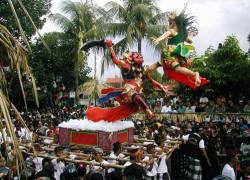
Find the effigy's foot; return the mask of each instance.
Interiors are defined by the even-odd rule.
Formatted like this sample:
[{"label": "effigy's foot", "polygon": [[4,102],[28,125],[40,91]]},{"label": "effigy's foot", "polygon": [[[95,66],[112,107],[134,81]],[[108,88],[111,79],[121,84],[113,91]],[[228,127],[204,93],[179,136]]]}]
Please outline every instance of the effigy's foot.
[{"label": "effigy's foot", "polygon": [[195,84],[196,86],[200,86],[201,84],[200,76],[198,72],[195,72]]},{"label": "effigy's foot", "polygon": [[150,109],[146,109],[146,114],[147,118],[151,121],[150,122],[154,119],[155,119],[155,115]]}]

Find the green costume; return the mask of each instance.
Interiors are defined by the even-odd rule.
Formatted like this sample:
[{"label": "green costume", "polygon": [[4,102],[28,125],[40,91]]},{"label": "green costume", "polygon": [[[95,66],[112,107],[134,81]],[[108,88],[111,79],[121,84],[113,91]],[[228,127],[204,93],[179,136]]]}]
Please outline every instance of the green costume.
[{"label": "green costume", "polygon": [[[175,21],[178,28],[178,32],[174,37],[170,37],[168,40],[168,43],[166,47],[162,50],[162,54],[161,55],[162,59],[168,67],[168,68],[172,68],[172,66],[171,64],[176,61],[177,62],[181,65],[186,63],[189,56],[190,50],[192,50],[194,49],[192,45],[187,45],[185,42],[185,41],[187,37],[187,26],[191,25],[193,22],[193,17],[188,17],[185,13],[185,8],[177,18],[176,16]],[[181,60],[182,60],[180,63],[180,58],[176,58],[178,57],[182,57]]]}]

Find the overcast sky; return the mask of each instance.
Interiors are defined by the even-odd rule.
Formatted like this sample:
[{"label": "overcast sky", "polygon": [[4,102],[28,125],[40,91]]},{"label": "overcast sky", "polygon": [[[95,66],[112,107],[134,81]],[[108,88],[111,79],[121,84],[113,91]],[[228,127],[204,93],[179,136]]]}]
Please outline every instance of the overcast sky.
[{"label": "overcast sky", "polygon": [[[187,12],[195,16],[198,23],[197,26],[199,33],[194,39],[194,44],[198,53],[199,54],[203,54],[206,49],[211,45],[217,48],[219,42],[223,42],[228,35],[235,35],[239,39],[241,48],[246,51],[250,47],[246,37],[250,34],[250,0],[158,0],[157,6],[161,8],[162,11],[170,11],[177,10],[179,13],[183,8],[186,1],[188,4]],[[155,62],[159,57],[159,53],[155,53],[153,52],[148,55],[145,52],[149,52],[148,47],[144,44],[142,52],[146,64],[151,64]],[[57,31],[61,30],[48,20],[41,31],[43,33],[53,31]],[[64,0],[52,0],[52,5],[51,12],[54,13],[60,12],[60,7],[63,1]],[[115,75],[121,75],[118,69],[109,68],[101,79],[105,79],[108,77],[112,77]],[[110,1],[111,0],[94,0],[93,2],[101,6]],[[89,66],[93,68],[93,60],[89,57]],[[98,75],[100,78],[100,68],[98,68]],[[98,63],[96,67],[100,67],[100,63]],[[119,0],[112,0],[118,2],[122,2]],[[86,0],[82,0],[83,2]]]}]

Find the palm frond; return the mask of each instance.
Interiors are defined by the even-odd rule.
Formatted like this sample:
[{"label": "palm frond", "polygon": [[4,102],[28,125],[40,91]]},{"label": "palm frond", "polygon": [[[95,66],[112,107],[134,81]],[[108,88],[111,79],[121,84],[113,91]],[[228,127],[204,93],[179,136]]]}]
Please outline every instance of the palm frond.
[{"label": "palm frond", "polygon": [[121,15],[126,12],[126,10],[123,6],[116,2],[112,1],[111,1],[107,3],[106,2],[105,7],[109,9],[107,12],[111,15],[115,16],[116,15]]},{"label": "palm frond", "polygon": [[[12,120],[10,114],[9,110],[11,109],[10,105],[7,100],[5,96],[1,90],[0,91],[0,112],[1,110],[0,118],[5,120],[6,128],[6,132],[9,136],[13,144],[13,148],[15,152],[16,156],[15,156],[17,171],[18,169],[18,175],[20,178],[20,171],[24,170],[25,169],[25,165],[23,157],[21,152],[19,148],[19,143],[14,130],[14,125]],[[8,144],[6,140],[5,141],[5,142],[8,147]],[[0,121],[2,127],[2,120],[1,122]]]},{"label": "palm frond", "polygon": [[103,86],[99,84],[99,81],[95,78],[92,79],[85,83],[79,86],[78,89],[79,92],[83,92],[86,95],[88,95],[90,101],[92,101],[99,97],[100,96],[100,92],[103,87]]},{"label": "palm frond", "polygon": [[[19,41],[14,38],[8,30],[7,28],[0,24],[0,41],[6,49],[7,51],[8,57],[10,61],[11,68],[15,70],[18,74],[19,81],[22,92],[25,105],[25,106],[27,110],[26,100],[23,86],[22,81],[22,75],[25,74],[29,76],[33,76],[30,69],[28,64],[27,53],[26,49],[21,45]],[[37,90],[35,89],[34,89],[35,91]],[[34,81],[33,84],[35,83]]]},{"label": "palm frond", "polygon": [[108,23],[104,25],[104,29],[106,30],[106,33],[112,36],[122,36],[126,35],[127,27],[128,29],[128,24],[124,23]]},{"label": "palm frond", "polygon": [[18,27],[20,31],[22,37],[30,52],[32,52],[30,45],[26,36],[22,27],[19,19],[15,10],[15,8],[12,2],[12,0],[8,0],[8,4],[9,3],[11,9],[16,21]]},{"label": "palm frond", "polygon": [[26,9],[23,4],[21,0],[18,0],[18,2],[28,18],[32,25],[35,30],[41,39],[42,42],[46,49],[51,53],[51,51],[49,47],[48,46],[39,32],[34,22]]},{"label": "palm frond", "polygon": [[163,24],[167,25],[168,17],[169,12],[161,12],[163,13],[158,13],[151,18],[150,20],[150,24],[154,24],[155,25],[159,24]]},{"label": "palm frond", "polygon": [[62,30],[66,32],[71,32],[76,33],[75,30],[75,28],[73,22],[65,16],[61,14],[57,13],[55,14],[50,14],[49,17],[50,19],[58,25],[59,25]]}]

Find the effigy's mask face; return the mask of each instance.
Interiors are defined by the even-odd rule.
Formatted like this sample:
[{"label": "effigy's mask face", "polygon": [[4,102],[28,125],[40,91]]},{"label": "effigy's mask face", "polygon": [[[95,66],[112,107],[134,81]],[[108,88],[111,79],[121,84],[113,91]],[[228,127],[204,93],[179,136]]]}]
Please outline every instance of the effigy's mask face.
[{"label": "effigy's mask face", "polygon": [[142,66],[142,65],[144,61],[143,57],[140,53],[134,52],[132,54],[132,59],[137,66]]},{"label": "effigy's mask face", "polygon": [[141,67],[144,61],[143,57],[140,53],[134,52],[128,52],[123,54],[123,59],[130,64],[135,64],[133,65],[139,66]]},{"label": "effigy's mask face", "polygon": [[176,23],[174,19],[169,18],[169,25],[170,29],[174,28],[176,25]]}]

